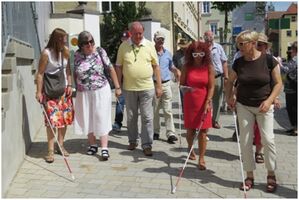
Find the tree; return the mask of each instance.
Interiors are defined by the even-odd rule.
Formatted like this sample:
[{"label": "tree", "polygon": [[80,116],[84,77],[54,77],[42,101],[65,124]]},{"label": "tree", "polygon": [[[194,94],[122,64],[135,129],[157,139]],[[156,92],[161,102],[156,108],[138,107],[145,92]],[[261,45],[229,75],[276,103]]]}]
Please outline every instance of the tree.
[{"label": "tree", "polygon": [[212,2],[212,6],[211,8],[219,10],[220,12],[224,12],[225,14],[225,20],[224,22],[225,26],[223,31],[224,33],[224,40],[226,43],[227,39],[227,33],[231,32],[230,31],[230,29],[228,27],[228,22],[229,24],[228,17],[228,13],[232,11],[236,8],[241,6],[247,2]]},{"label": "tree", "polygon": [[104,22],[101,26],[101,42],[102,46],[107,52],[112,62],[115,63],[116,59],[117,53],[118,48],[121,43],[121,37],[123,32],[128,29],[128,25],[132,22],[137,20],[147,15],[151,14],[149,10],[145,6],[146,2],[138,2],[138,7],[136,2],[112,2],[112,12],[104,14],[103,22]]}]

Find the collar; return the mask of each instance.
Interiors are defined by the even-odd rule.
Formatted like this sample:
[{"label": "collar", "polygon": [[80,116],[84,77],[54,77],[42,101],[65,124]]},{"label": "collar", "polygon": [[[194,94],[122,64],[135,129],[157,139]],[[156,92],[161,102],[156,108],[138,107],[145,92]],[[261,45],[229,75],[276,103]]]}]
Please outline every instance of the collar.
[{"label": "collar", "polygon": [[[146,45],[146,41],[144,37],[143,38],[140,43],[140,46],[145,46]],[[135,45],[132,41],[130,37],[128,41],[129,45]]]}]

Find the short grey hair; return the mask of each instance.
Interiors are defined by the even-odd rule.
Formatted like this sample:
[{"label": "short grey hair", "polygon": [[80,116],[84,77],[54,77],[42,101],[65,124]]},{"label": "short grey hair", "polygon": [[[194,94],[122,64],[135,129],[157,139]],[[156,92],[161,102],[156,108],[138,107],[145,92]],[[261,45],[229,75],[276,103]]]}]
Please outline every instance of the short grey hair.
[{"label": "short grey hair", "polygon": [[82,47],[84,42],[87,42],[90,37],[91,37],[93,41],[94,39],[91,33],[87,31],[82,31],[78,36],[78,46],[81,51],[81,47]]}]

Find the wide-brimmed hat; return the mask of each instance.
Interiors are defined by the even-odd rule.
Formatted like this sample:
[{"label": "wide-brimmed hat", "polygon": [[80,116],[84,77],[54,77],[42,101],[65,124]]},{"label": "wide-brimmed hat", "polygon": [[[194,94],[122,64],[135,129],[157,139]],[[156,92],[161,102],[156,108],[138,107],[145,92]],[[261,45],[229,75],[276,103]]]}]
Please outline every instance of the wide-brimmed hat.
[{"label": "wide-brimmed hat", "polygon": [[184,38],[182,38],[178,41],[180,42],[177,44],[180,48],[187,48],[190,44],[191,43]]},{"label": "wide-brimmed hat", "polygon": [[272,46],[272,43],[270,42],[268,42],[268,37],[263,33],[259,33],[258,42],[266,43],[269,50]]}]

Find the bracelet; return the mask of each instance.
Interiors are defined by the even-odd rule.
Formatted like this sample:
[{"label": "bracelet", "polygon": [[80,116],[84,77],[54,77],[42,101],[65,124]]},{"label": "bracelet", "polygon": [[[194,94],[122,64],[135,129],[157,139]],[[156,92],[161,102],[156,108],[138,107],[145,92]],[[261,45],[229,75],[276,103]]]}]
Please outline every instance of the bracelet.
[{"label": "bracelet", "polygon": [[72,87],[72,85],[67,85],[67,87]]},{"label": "bracelet", "polygon": [[121,89],[119,86],[118,88],[114,88],[117,90]]}]

